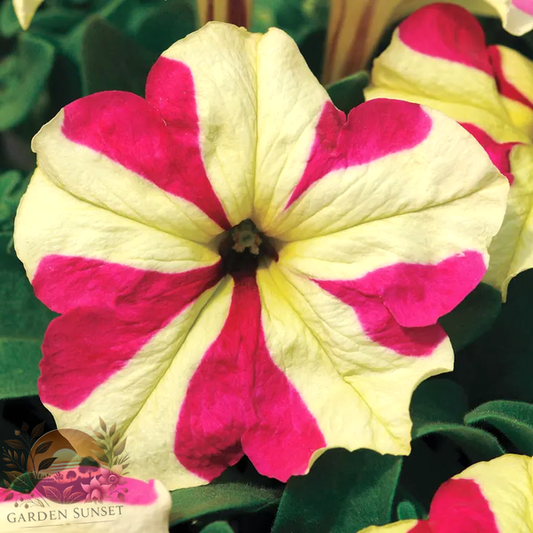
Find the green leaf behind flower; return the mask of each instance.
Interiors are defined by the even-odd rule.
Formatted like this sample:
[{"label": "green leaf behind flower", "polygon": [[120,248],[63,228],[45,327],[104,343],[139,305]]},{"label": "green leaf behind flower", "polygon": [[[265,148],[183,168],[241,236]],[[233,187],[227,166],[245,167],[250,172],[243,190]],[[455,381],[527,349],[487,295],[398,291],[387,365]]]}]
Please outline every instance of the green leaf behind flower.
[{"label": "green leaf behind flower", "polygon": [[363,90],[369,85],[369,74],[365,71],[361,71],[342,79],[330,85],[327,89],[329,95],[336,107],[348,114],[350,110],[365,102]]},{"label": "green leaf behind flower", "polygon": [[54,47],[46,41],[34,35],[27,33],[20,33],[15,49],[0,64],[0,130],[10,129],[22,122],[28,115],[43,92],[53,65],[55,53]]},{"label": "green leaf behind flower", "polygon": [[502,400],[498,400],[483,404],[472,411],[465,416],[465,423],[470,424],[489,426],[494,427],[506,436],[516,448],[519,453],[531,456],[533,453],[533,405],[528,403]]},{"label": "green leaf behind flower", "polygon": [[32,288],[19,261],[13,253],[8,251],[11,239],[11,233],[0,233],[0,367],[2,371],[0,375],[0,399],[34,395],[38,394],[37,387],[37,379],[39,375],[39,362],[41,358],[41,345],[44,333],[49,322],[55,315],[37,300],[33,293]]},{"label": "green leaf behind flower", "polygon": [[281,489],[262,487],[246,483],[214,483],[205,486],[171,491],[172,501],[172,507],[170,519],[171,525],[173,525],[206,516],[222,518],[238,514],[257,512],[277,505],[281,496]]},{"label": "green leaf behind flower", "polygon": [[468,395],[471,405],[475,406],[497,399],[521,401],[533,403],[533,388],[532,384],[533,368],[533,269],[520,274],[511,281],[506,304],[502,305],[501,312],[488,332],[456,354],[453,379],[462,385]]},{"label": "green leaf behind flower", "polygon": [[121,32],[99,16],[94,16],[86,26],[82,37],[81,64],[83,92],[87,94],[108,90],[124,90],[143,96],[148,72],[157,58],[157,54],[147,50]]},{"label": "green leaf behind flower", "polygon": [[358,450],[351,453],[345,450],[338,449],[326,451],[316,462],[308,475],[291,477],[282,498],[272,533],[352,533],[371,525],[384,525],[390,521],[393,502],[402,463],[402,457],[379,454],[370,450]]},{"label": "green leaf behind flower", "polygon": [[17,207],[21,197],[25,190],[28,184],[28,180],[23,178],[22,173],[14,170],[0,174],[0,230],[5,232],[13,230],[13,223]]},{"label": "green leaf behind flower", "polygon": [[455,351],[459,351],[467,346],[489,330],[501,311],[501,293],[489,285],[481,282],[455,309],[440,319],[439,322],[449,336]]},{"label": "green leaf behind flower", "polygon": [[201,533],[234,533],[234,531],[231,527],[227,522],[217,521],[210,524],[201,530]]},{"label": "green leaf behind flower", "polygon": [[467,400],[464,392],[459,385],[448,379],[438,378],[422,383],[414,393],[411,408],[411,415],[413,422],[412,439],[416,439],[432,435],[449,439],[473,462],[493,459],[505,453],[505,451],[495,437],[490,433],[479,428],[470,427],[464,424],[463,417],[468,408]]}]

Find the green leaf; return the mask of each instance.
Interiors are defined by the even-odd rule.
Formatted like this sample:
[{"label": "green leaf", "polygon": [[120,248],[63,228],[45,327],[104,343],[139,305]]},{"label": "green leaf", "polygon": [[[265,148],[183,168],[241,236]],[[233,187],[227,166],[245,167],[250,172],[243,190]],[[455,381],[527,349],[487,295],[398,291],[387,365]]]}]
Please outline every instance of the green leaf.
[{"label": "green leaf", "polygon": [[464,392],[459,385],[450,380],[439,378],[426,381],[420,385],[413,396],[411,408],[411,417],[413,421],[412,440],[433,435],[435,435],[448,438],[458,446],[469,458],[473,462],[492,459],[506,453],[495,437],[486,431],[464,425],[463,420],[464,414],[467,410],[467,404]]},{"label": "green leaf", "polygon": [[82,38],[81,59],[82,82],[84,94],[91,94],[95,92],[109,90],[119,90],[128,91],[143,96],[147,76],[151,67],[157,58],[157,54],[147,50],[121,32],[99,16],[93,16],[85,28]]},{"label": "green leaf", "polygon": [[22,174],[15,170],[11,170],[4,173],[0,174],[0,231],[12,231],[14,218],[19,201],[27,186],[29,180],[23,179]]},{"label": "green leaf", "polygon": [[170,519],[172,525],[177,524],[205,516],[226,517],[238,514],[255,512],[278,505],[282,492],[278,489],[266,488],[244,483],[213,483],[205,486],[171,491],[172,501],[172,507]]},{"label": "green leaf", "polygon": [[0,303],[0,367],[2,371],[0,377],[0,399],[33,395],[37,394],[37,379],[39,375],[38,365],[41,358],[41,352],[40,348],[44,332],[49,322],[55,315],[41,304],[34,296],[32,288],[18,259],[13,255],[7,252],[7,247],[11,237],[11,233],[1,233],[0,238]]},{"label": "green leaf", "polygon": [[398,520],[406,520],[419,519],[418,514],[415,505],[409,501],[405,500],[400,502],[397,507],[397,512]]},{"label": "green leaf", "polygon": [[0,7],[0,33],[3,37],[10,38],[16,35],[21,32],[21,27],[14,10],[12,1],[4,1]]},{"label": "green leaf", "polygon": [[476,406],[489,401],[502,398],[533,403],[533,390],[531,378],[533,374],[533,329],[532,325],[533,307],[533,269],[520,274],[510,283],[507,301],[503,306],[500,314],[488,332],[455,355],[454,380],[461,384],[467,393],[472,406]]},{"label": "green leaf", "polygon": [[464,348],[488,331],[500,313],[502,305],[501,302],[501,293],[486,283],[481,283],[452,311],[438,320],[450,338],[454,350],[458,351]]},{"label": "green leaf", "polygon": [[11,128],[22,122],[30,112],[44,89],[54,62],[55,48],[44,40],[29,33],[20,33],[15,50],[0,63],[0,131]]},{"label": "green leaf", "polygon": [[476,424],[489,425],[495,428],[501,432],[510,440],[520,453],[531,456],[533,453],[533,405],[527,403],[512,401],[499,400],[486,403],[476,408],[465,416],[465,422],[468,424]]},{"label": "green leaf", "polygon": [[316,461],[308,475],[290,478],[281,500],[273,530],[273,533],[325,533],[352,533],[371,525],[384,525],[390,522],[393,502],[402,463],[402,457],[379,454],[370,450],[358,450],[351,453],[343,449],[328,450]]},{"label": "green leaf", "polygon": [[336,107],[348,114],[351,110],[365,101],[363,90],[369,85],[369,74],[365,71],[361,71],[342,79],[334,83],[327,88],[329,95]]},{"label": "green leaf", "polygon": [[296,37],[296,41],[301,52],[306,61],[308,66],[314,75],[319,79],[321,79],[325,53],[327,31],[324,27],[314,28],[312,27],[307,29],[300,35]]},{"label": "green leaf", "polygon": [[201,533],[234,533],[233,529],[230,526],[227,522],[219,521],[210,524],[206,527],[201,530]]},{"label": "green leaf", "polygon": [[152,50],[158,54],[170,47],[175,42],[197,29],[197,20],[196,11],[194,3],[189,0],[174,0],[153,7],[140,22],[135,32],[135,41],[148,49]]}]

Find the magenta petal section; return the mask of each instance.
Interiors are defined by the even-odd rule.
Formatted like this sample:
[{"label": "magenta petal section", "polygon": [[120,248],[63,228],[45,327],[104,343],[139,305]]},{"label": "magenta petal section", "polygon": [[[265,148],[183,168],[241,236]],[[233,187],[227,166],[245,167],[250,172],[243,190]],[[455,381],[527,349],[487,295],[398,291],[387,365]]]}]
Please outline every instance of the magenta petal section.
[{"label": "magenta petal section", "polygon": [[446,337],[444,330],[437,324],[425,327],[411,328],[402,326],[397,322],[378,296],[366,295],[359,290],[355,282],[343,281],[327,281],[313,280],[322,288],[346,304],[353,308],[362,326],[365,333],[373,342],[390,349],[401,355],[412,356],[420,356],[431,355],[436,348]]},{"label": "magenta petal section", "polygon": [[175,453],[179,461],[189,470],[209,481],[220,475],[227,466],[235,464],[245,452],[260,473],[284,481],[290,476],[305,473],[313,452],[327,445],[316,421],[303,402],[299,394],[283,373],[273,362],[268,351],[261,322],[261,303],[255,276],[235,276],[235,284],[229,314],[219,336],[204,356],[190,383],[180,414],[176,430]]},{"label": "magenta petal section", "polygon": [[471,533],[475,532],[490,533],[500,533],[493,513],[479,486],[475,481],[467,479],[450,479],[439,488],[432,501],[429,516],[429,522],[434,533]]},{"label": "magenta petal section", "polygon": [[488,50],[493,68],[499,93],[508,98],[519,102],[532,109],[533,109],[533,102],[521,92],[511,83],[507,79],[503,67],[501,51],[495,46],[490,46]]},{"label": "magenta petal section", "polygon": [[519,9],[524,12],[528,14],[533,15],[533,0],[512,0],[512,3]]},{"label": "magenta petal section", "polygon": [[399,37],[403,43],[415,51],[431,57],[444,59],[478,69],[492,76],[492,69],[488,53],[486,48],[484,31],[478,21],[464,8],[450,4],[439,3],[422,8],[407,18],[399,27]]},{"label": "magenta petal section", "polygon": [[49,256],[42,260],[32,282],[38,297],[53,310],[65,314],[52,321],[45,335],[39,383],[39,392],[44,403],[65,410],[73,409],[86,400],[93,390],[125,366],[146,343],[206,290],[215,285],[222,276],[220,263],[186,272],[173,274],[142,270],[119,264],[79,257]]},{"label": "magenta petal section", "polygon": [[432,122],[428,114],[417,104],[388,99],[376,99],[362,104],[351,111],[348,118],[330,102],[326,102],[316,128],[316,135],[304,173],[288,201],[286,209],[315,183],[332,171],[344,169],[353,166],[366,164],[391,154],[410,149],[422,142],[428,135],[431,130]]},{"label": "magenta petal section", "polygon": [[489,156],[492,162],[504,176],[506,176],[511,186],[514,181],[514,177],[511,171],[510,154],[513,147],[520,143],[513,142],[503,143],[498,143],[480,128],[472,124],[462,123],[461,125],[481,144]]},{"label": "magenta petal section", "polygon": [[[70,141],[90,148],[146,179],[165,191],[193,203],[222,228],[227,230],[230,226],[223,208],[206,174],[200,152],[198,119],[191,75],[188,71],[183,73],[183,89],[175,94],[175,107],[181,109],[182,119],[171,124],[166,124],[159,111],[145,100],[131,93],[115,91],[97,93],[78,100],[65,107],[62,132]],[[154,66],[157,72],[162,69],[160,59]]]},{"label": "magenta petal section", "polygon": [[463,300],[465,296],[477,286],[486,271],[486,265],[481,254],[474,251],[467,251],[444,260],[434,265],[407,263],[399,263],[378,269],[356,280],[343,280],[333,281],[313,280],[321,287],[347,304],[353,307],[367,335],[374,341],[403,355],[429,355],[445,337],[444,331],[436,323],[439,318],[450,311]]}]

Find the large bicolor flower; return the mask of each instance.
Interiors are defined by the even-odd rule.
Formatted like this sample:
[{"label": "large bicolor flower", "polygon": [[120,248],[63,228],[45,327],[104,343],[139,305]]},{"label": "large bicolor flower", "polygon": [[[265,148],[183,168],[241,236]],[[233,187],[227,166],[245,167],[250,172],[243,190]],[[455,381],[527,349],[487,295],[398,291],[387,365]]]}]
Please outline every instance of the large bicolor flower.
[{"label": "large bicolor flower", "polygon": [[16,217],[15,244],[39,299],[62,316],[53,320],[45,336],[39,391],[61,427],[76,428],[98,423],[98,417],[115,422],[128,439],[131,472],[142,479],[155,475],[172,488],[199,484],[212,479],[246,453],[261,473],[281,479],[306,472],[315,458],[328,447],[370,448],[383,453],[406,454],[410,448],[409,402],[413,389],[428,376],[452,370],[452,346],[436,320],[456,306],[482,279],[488,259],[487,246],[501,225],[509,186],[477,142],[452,119],[416,104],[386,100],[365,103],[346,116],[335,108],[287,34],[275,29],[262,36],[222,23],[212,23],[169,48],[150,70],[145,99],[125,92],[96,93],[66,106],[33,140],[39,163]]},{"label": "large bicolor flower", "polygon": [[477,463],[443,484],[436,493],[431,504],[428,520],[406,520],[382,527],[371,527],[364,529],[360,533],[489,533],[530,533],[532,529],[533,489],[533,459],[526,456],[508,454],[488,462]]},{"label": "large bicolor flower", "polygon": [[[433,3],[433,0],[331,0],[331,6],[323,77],[325,83],[330,83],[364,68],[387,27],[423,6]],[[500,16],[506,29],[516,35],[521,35],[533,29],[533,0],[447,0],[451,3],[460,5],[477,14]]]},{"label": "large bicolor flower", "polygon": [[372,71],[372,86],[365,91],[367,99],[387,97],[422,103],[445,113],[458,121],[483,145],[494,163],[508,178],[511,185],[506,216],[503,226],[490,248],[491,262],[485,280],[506,294],[510,279],[533,265],[533,63],[514,50],[501,46],[486,46],[483,30],[473,16],[460,7],[446,4],[434,4],[418,11],[403,22],[395,32],[391,44],[375,62]]}]

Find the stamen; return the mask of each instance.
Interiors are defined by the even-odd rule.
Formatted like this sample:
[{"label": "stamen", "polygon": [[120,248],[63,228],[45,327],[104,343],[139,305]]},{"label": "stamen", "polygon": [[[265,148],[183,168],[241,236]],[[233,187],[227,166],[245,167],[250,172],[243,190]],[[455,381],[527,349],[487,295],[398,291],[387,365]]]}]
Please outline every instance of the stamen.
[{"label": "stamen", "polygon": [[232,229],[232,238],[234,242],[232,249],[240,253],[244,252],[248,247],[253,255],[258,255],[260,251],[259,247],[261,246],[262,240],[255,225],[249,220],[245,220]]}]

